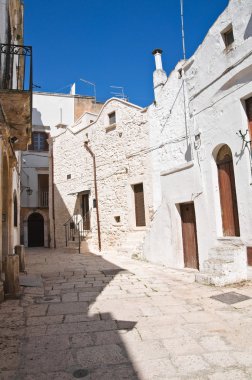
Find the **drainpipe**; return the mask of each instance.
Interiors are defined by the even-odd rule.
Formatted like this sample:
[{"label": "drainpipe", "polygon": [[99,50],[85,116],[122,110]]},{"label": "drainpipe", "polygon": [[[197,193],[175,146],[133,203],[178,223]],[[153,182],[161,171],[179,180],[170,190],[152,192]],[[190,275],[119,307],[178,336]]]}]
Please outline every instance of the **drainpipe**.
[{"label": "drainpipe", "polygon": [[93,159],[94,180],[95,191],[96,203],[97,224],[98,238],[99,251],[101,251],[101,240],[100,225],[99,214],[99,210],[98,203],[99,205],[98,198],[97,182],[96,173],[96,166],[95,155],[92,151],[90,147],[88,146],[88,142],[84,142],[84,146],[85,148],[90,154]]},{"label": "drainpipe", "polygon": [[55,210],[54,193],[54,161],[53,150],[53,146],[51,149],[51,174],[52,180],[51,178],[52,194],[52,210],[53,228],[54,244],[54,248],[56,248],[56,244],[55,229]]}]

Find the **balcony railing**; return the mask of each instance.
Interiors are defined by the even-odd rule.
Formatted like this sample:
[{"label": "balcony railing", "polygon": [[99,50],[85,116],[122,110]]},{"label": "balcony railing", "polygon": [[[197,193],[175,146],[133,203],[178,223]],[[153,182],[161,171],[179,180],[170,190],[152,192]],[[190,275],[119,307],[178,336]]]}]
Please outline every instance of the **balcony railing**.
[{"label": "balcony railing", "polygon": [[28,91],[32,91],[32,47],[28,46],[8,44],[0,44],[0,90],[11,90]]},{"label": "balcony railing", "polygon": [[39,207],[48,207],[49,205],[49,192],[47,191],[40,191],[39,194]]}]

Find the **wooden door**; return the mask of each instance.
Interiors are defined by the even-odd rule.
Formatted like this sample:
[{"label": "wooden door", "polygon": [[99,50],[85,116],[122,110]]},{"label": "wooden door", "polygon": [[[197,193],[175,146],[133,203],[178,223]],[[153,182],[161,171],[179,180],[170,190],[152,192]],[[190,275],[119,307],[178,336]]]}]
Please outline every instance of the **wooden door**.
[{"label": "wooden door", "polygon": [[144,226],[146,225],[145,216],[144,194],[143,187],[143,183],[139,183],[141,184],[134,185],[135,206],[135,212],[136,222],[136,226]]},{"label": "wooden door", "polygon": [[90,221],[89,204],[89,194],[83,194],[82,197],[82,214],[84,222],[84,230],[90,230]]},{"label": "wooden door", "polygon": [[252,97],[251,97],[245,101],[247,117],[248,117],[248,127],[250,135],[250,140],[252,140]]},{"label": "wooden door", "polygon": [[185,267],[199,269],[198,254],[197,234],[196,223],[195,212],[193,203],[188,203],[182,204],[180,206],[182,225],[183,248],[184,252],[184,259]]},{"label": "wooden door", "polygon": [[217,157],[218,177],[219,181],[219,185],[221,208],[222,214],[223,236],[240,236],[238,212],[235,183],[233,164],[232,155],[230,150],[228,146],[223,146],[220,150]]}]

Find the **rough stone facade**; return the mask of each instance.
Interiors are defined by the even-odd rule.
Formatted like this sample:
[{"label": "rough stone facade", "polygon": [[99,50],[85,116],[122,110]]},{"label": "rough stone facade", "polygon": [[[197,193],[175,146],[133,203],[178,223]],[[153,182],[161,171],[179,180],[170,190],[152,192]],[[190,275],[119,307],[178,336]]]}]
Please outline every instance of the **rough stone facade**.
[{"label": "rough stone facade", "polygon": [[[150,175],[149,156],[143,153],[148,150],[149,140],[145,111],[139,107],[119,99],[110,99],[105,104],[95,121],[90,124],[85,116],[76,124],[68,128],[53,139],[53,171],[55,214],[55,237],[57,247],[65,245],[64,223],[73,215],[81,215],[81,195],[85,192],[89,194],[89,204],[91,224],[91,230],[89,234],[89,240],[93,249],[98,250],[96,209],[93,204],[95,197],[93,165],[93,160],[90,154],[84,147],[84,141],[95,155],[99,211],[101,235],[101,251],[127,250],[131,247],[131,254],[136,252],[142,241],[153,211],[152,206],[152,192]],[[143,183],[146,226],[136,227],[133,185]],[[115,111],[116,122],[111,125],[109,121],[109,115]]]}]

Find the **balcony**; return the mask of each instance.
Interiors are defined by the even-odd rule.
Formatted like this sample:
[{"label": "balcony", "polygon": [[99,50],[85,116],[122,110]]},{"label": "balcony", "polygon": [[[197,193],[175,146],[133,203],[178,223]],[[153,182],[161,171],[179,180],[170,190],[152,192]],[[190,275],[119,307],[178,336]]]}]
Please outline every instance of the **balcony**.
[{"label": "balcony", "polygon": [[14,45],[6,44],[0,44],[0,107],[2,111],[4,123],[2,122],[1,128],[8,138],[10,138],[14,141],[13,148],[16,150],[26,150],[27,145],[30,141],[32,122],[32,48],[29,46]]},{"label": "balcony", "polygon": [[39,191],[38,195],[39,195],[38,199],[38,203],[39,207],[46,208],[50,207],[49,206],[49,192],[47,191]]}]

